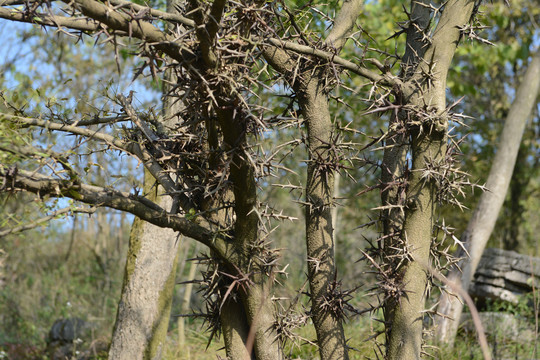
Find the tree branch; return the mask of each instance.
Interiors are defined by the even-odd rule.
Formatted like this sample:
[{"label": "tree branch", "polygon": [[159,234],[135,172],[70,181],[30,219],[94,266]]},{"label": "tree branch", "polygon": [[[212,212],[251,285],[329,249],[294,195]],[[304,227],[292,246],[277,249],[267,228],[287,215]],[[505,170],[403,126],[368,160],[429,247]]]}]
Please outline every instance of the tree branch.
[{"label": "tree branch", "polygon": [[135,19],[126,14],[119,13],[112,8],[100,2],[93,0],[62,0],[69,5],[77,8],[85,15],[96,20],[112,29],[125,32],[130,36],[146,41],[172,58],[181,63],[189,63],[193,62],[197,59],[197,55],[187,48],[176,42],[170,37],[150,23],[139,19]]},{"label": "tree branch", "polygon": [[15,144],[11,144],[5,145],[2,143],[0,143],[0,150],[11,153],[17,155],[21,155],[29,158],[34,157],[47,158],[51,158],[60,163],[63,168],[67,171],[70,179],[77,179],[78,175],[69,162],[65,154],[58,153],[50,149],[45,149],[38,146],[27,145],[23,146],[19,146]]},{"label": "tree branch", "polygon": [[417,1],[411,0],[411,12],[409,16],[409,26],[405,31],[407,35],[405,52],[402,59],[401,66],[404,73],[404,78],[408,78],[415,70],[420,58],[422,58],[427,48],[428,33],[431,16],[431,12],[428,0],[419,0]]},{"label": "tree branch", "polygon": [[0,231],[0,237],[3,237],[7,235],[28,230],[35,228],[46,222],[50,221],[60,215],[71,213],[86,213],[91,214],[95,212],[97,208],[84,208],[80,207],[76,208],[67,207],[67,208],[60,209],[46,216],[34,221],[27,224],[18,226]]},{"label": "tree branch", "polygon": [[46,129],[71,133],[71,134],[83,136],[92,139],[96,139],[105,142],[105,143],[121,150],[126,150],[124,142],[110,135],[101,133],[102,132],[81,128],[77,126],[63,124],[39,119],[13,115],[4,113],[0,113],[0,117],[8,120],[18,125],[21,125],[26,127],[31,126],[37,126]]},{"label": "tree branch", "polygon": [[86,126],[106,124],[111,124],[119,122],[128,121],[130,120],[129,116],[120,114],[119,115],[103,117],[94,116],[94,117],[85,118],[71,122],[71,125],[76,126]]},{"label": "tree branch", "polygon": [[[391,86],[395,85],[402,86],[401,82],[394,76],[390,73],[380,75],[370,70],[355,64],[332,53],[310,47],[310,46],[301,45],[296,43],[273,38],[271,38],[266,41],[273,46],[293,51],[299,54],[310,55],[336,64],[371,81],[378,82],[383,85]],[[273,50],[264,51],[268,61],[267,55],[275,59],[271,62],[277,65],[276,70],[283,72],[278,68],[286,69],[282,67],[288,62],[292,64],[290,60],[286,60],[284,55]],[[286,71],[292,71],[292,68],[291,68]]]},{"label": "tree branch", "polygon": [[132,2],[124,0],[108,0],[111,4],[120,8],[129,8],[136,11],[148,11],[153,16],[159,19],[170,22],[179,23],[192,28],[195,27],[195,22],[192,20],[181,15],[162,11],[151,8],[146,6],[142,6]]},{"label": "tree branch", "polygon": [[202,53],[202,56],[207,67],[212,69],[217,66],[217,56],[214,47],[214,43],[219,24],[226,1],[224,0],[217,0],[213,2],[211,10],[210,19],[206,20],[202,5],[198,0],[190,0],[189,3],[194,10],[192,12],[194,20],[196,24],[196,33],[200,43],[199,45]]},{"label": "tree branch", "polygon": [[[63,27],[88,32],[98,31],[101,27],[99,22],[93,19],[87,18],[79,18],[59,16],[42,13],[37,13],[30,16],[21,11],[5,8],[0,8],[0,18],[4,18],[10,20],[37,24],[46,26]],[[158,19],[173,23],[178,23],[192,28],[195,27],[194,21],[178,14],[174,14],[154,9],[146,6],[142,6],[125,0],[110,0],[109,3],[115,6],[117,9],[126,8],[139,13],[145,12]],[[17,0],[5,0],[0,2],[0,6],[8,6],[25,5],[32,2]],[[122,32],[122,35],[126,35],[127,33]]]},{"label": "tree branch", "polygon": [[[421,98],[425,106],[429,106],[435,108],[440,112],[444,111],[446,107],[446,79],[450,65],[461,37],[461,28],[468,24],[471,19],[475,6],[475,0],[449,0],[446,4],[433,35],[430,46],[427,49],[423,57],[419,62],[418,67],[410,82],[423,84],[428,87],[430,83],[435,84],[428,89],[418,92],[417,96]],[[423,81],[426,77],[430,78],[430,81]]]},{"label": "tree branch", "polygon": [[326,40],[325,43],[334,47],[338,53],[345,44],[349,35],[355,24],[356,20],[360,13],[363,4],[363,0],[346,0],[343,5],[336,18],[333,27]]},{"label": "tree branch", "polygon": [[85,32],[94,32],[100,29],[100,23],[94,20],[87,18],[77,18],[58,16],[42,13],[37,13],[31,16],[17,10],[0,7],[0,18],[16,21],[60,28],[64,27]]},{"label": "tree branch", "polygon": [[152,154],[143,146],[136,142],[125,143],[125,142],[112,136],[95,131],[74,126],[61,124],[34,118],[29,118],[0,113],[0,117],[6,118],[14,123],[40,127],[46,129],[66,132],[77,135],[83,136],[87,138],[100,140],[113,147],[135,156],[139,159],[157,181],[162,185],[166,192],[173,194],[177,194],[173,196],[178,199],[182,208],[187,211],[194,207],[188,197],[184,194],[179,194],[175,183],[156,160]]},{"label": "tree branch", "polygon": [[143,197],[111,189],[95,186],[75,183],[71,181],[51,178],[34,172],[19,170],[12,172],[0,168],[0,176],[4,178],[4,183],[7,191],[18,191],[22,190],[34,193],[41,196],[46,195],[57,197],[65,197],[98,207],[107,207],[131,213],[145,221],[160,227],[170,228],[207,246],[222,256],[230,256],[233,250],[226,240],[207,228],[202,226],[195,221],[190,221],[183,217],[169,213],[154,203]]}]

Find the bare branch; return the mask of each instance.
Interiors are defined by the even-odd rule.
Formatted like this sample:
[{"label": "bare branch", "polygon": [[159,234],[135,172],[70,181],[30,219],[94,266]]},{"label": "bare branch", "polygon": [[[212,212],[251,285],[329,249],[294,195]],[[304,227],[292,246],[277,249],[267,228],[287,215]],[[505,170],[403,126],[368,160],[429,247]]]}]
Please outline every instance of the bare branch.
[{"label": "bare branch", "polygon": [[13,115],[4,113],[0,113],[0,117],[22,126],[36,126],[51,130],[60,131],[82,136],[92,139],[100,140],[113,147],[122,150],[126,150],[124,142],[110,135],[102,133],[98,131],[82,128],[76,126],[57,123],[50,121]]},{"label": "bare branch", "polygon": [[58,16],[48,14],[40,13],[30,16],[20,11],[0,7],[0,18],[16,21],[54,27],[64,27],[85,32],[92,32],[100,30],[100,24],[96,20],[85,18],[78,18]]},{"label": "bare branch", "polygon": [[190,63],[196,60],[197,56],[187,48],[176,42],[170,37],[150,23],[139,19],[135,19],[127,15],[116,11],[103,3],[93,0],[73,0],[75,1],[63,0],[69,5],[75,6],[85,15],[100,22],[110,28],[116,30],[125,32],[134,37],[146,41],[172,58],[182,63]]},{"label": "bare branch", "polygon": [[188,220],[184,217],[169,213],[154,203],[143,197],[107,188],[83,184],[78,184],[71,181],[55,179],[33,172],[22,170],[10,172],[0,168],[0,176],[4,177],[6,186],[8,191],[17,191],[22,190],[31,192],[41,196],[46,195],[57,197],[65,197],[98,207],[107,207],[128,212],[148,222],[160,227],[170,228],[207,246],[221,255],[231,254],[232,249],[227,243],[225,239],[220,238],[219,235],[193,221]]},{"label": "bare branch", "polygon": [[0,0],[0,6],[8,6],[25,5],[26,3],[26,1],[24,0]]},{"label": "bare branch", "polygon": [[77,126],[87,126],[105,124],[111,124],[119,122],[128,121],[130,120],[129,116],[120,114],[115,116],[100,117],[96,116],[74,121],[70,125]]},{"label": "bare branch", "polygon": [[[167,193],[178,194],[177,186],[167,173],[162,169],[161,165],[157,162],[152,154],[143,146],[136,142],[127,143],[110,135],[104,134],[97,131],[82,128],[75,126],[56,123],[39,119],[22,117],[6,114],[0,114],[0,117],[6,118],[14,123],[40,127],[51,130],[61,131],[83,136],[87,138],[100,140],[113,147],[135,156],[140,160],[153,176],[163,187]],[[189,211],[193,206],[191,202],[185,194],[179,194],[174,196],[179,200],[181,206],[185,211]]]},{"label": "bare branch", "polygon": [[203,8],[201,3],[197,0],[190,0],[191,7],[195,10],[192,11],[195,22],[197,26],[196,29],[197,36],[200,42],[200,47],[204,61],[209,68],[215,68],[217,65],[217,56],[214,47],[214,43],[219,26],[219,25],[226,2],[225,0],[217,0],[213,2],[209,19],[205,19]]},{"label": "bare branch", "polygon": [[0,231],[0,237],[15,233],[29,230],[37,227],[61,215],[66,214],[84,213],[91,214],[97,211],[95,207],[90,208],[78,207],[74,208],[68,207],[53,212],[46,216],[34,221],[27,224],[18,226]]},{"label": "bare branch", "polygon": [[135,123],[147,138],[149,140],[152,142],[159,140],[159,138],[138,116],[132,106],[130,102],[121,94],[117,94],[117,98],[120,102],[124,110],[129,117],[133,123]]},{"label": "bare branch", "polygon": [[349,35],[355,24],[356,20],[360,13],[363,4],[363,0],[349,0],[345,1],[335,20],[334,25],[325,42],[327,44],[335,47],[338,53],[345,44]]},{"label": "bare branch", "polygon": [[382,75],[380,75],[370,70],[355,64],[336,55],[328,52],[292,42],[284,41],[278,39],[272,38],[267,40],[271,45],[293,51],[299,54],[310,55],[339,65],[346,69],[351,71],[372,81],[381,83],[383,85],[399,85],[401,84],[398,79],[389,73]]},{"label": "bare branch", "polygon": [[149,11],[151,15],[159,19],[170,22],[178,23],[192,28],[196,26],[194,21],[183,16],[178,14],[175,14],[158,10],[149,7],[143,6],[124,0],[108,0],[112,5],[123,8],[128,8],[132,9],[136,11]]},{"label": "bare branch", "polygon": [[56,152],[50,149],[44,149],[38,146],[24,145],[26,146],[19,146],[14,144],[10,144],[7,146],[1,143],[0,144],[0,150],[14,154],[23,156],[28,157],[32,157],[51,158],[60,163],[62,167],[66,170],[68,174],[71,179],[77,179],[78,175],[69,162],[67,156],[63,154]]},{"label": "bare branch", "polygon": [[407,78],[411,75],[418,64],[418,60],[423,56],[425,51],[427,48],[427,33],[429,29],[431,14],[428,0],[421,0],[417,1],[411,1],[411,13],[407,15],[409,16],[408,27],[403,30],[407,33],[406,48],[402,60],[402,66]]}]

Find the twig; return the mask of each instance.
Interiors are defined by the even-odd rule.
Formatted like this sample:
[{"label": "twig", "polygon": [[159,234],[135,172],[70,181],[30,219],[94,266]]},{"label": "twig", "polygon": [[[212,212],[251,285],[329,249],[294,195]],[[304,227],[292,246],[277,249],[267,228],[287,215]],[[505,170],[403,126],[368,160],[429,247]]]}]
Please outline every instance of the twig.
[{"label": "twig", "polygon": [[0,237],[2,237],[11,234],[28,230],[35,228],[46,222],[59,216],[60,215],[70,213],[85,213],[90,214],[94,213],[97,209],[96,207],[87,208],[81,207],[74,208],[70,207],[66,207],[55,211],[46,216],[27,224],[18,226],[0,231]]}]

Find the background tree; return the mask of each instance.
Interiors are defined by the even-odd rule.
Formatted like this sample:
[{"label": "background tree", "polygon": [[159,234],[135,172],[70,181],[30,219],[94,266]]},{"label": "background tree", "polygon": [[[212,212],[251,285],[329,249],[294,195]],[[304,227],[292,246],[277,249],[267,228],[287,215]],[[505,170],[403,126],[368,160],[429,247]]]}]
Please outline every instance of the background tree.
[{"label": "background tree", "polygon": [[[536,105],[540,87],[540,55],[536,54],[533,58],[519,88],[516,93],[516,97],[507,117],[495,158],[487,180],[486,186],[489,191],[482,195],[465,232],[462,237],[462,241],[466,244],[461,255],[464,259],[461,262],[459,268],[454,269],[448,276],[448,280],[463,288],[468,289],[481,257],[493,229],[508,189],[520,147],[521,140],[525,126],[534,105]],[[445,293],[441,298],[438,311],[444,315],[438,322],[438,337],[443,341],[453,343],[459,323],[456,319],[460,318],[463,305],[458,297]]]}]

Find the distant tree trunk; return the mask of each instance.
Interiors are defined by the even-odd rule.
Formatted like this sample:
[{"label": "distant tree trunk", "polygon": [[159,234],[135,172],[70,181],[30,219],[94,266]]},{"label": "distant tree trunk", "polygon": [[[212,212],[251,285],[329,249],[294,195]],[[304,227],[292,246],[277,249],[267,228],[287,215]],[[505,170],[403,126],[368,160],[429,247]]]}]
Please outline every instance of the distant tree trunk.
[{"label": "distant tree trunk", "polygon": [[[160,360],[165,342],[169,323],[177,269],[177,263],[181,237],[174,230],[156,226],[136,218],[131,230],[121,298],[119,303],[116,322],[109,352],[109,360]],[[184,105],[167,94],[174,81],[174,75],[170,72],[166,72],[163,90],[163,129],[174,124],[178,119],[177,115]],[[151,200],[167,211],[171,211],[173,204],[172,197],[163,195],[163,189],[146,169],[145,171],[143,192]],[[173,0],[167,1],[168,12],[176,12]]]},{"label": "distant tree trunk", "polygon": [[[487,242],[491,234],[507,192],[526,122],[537,99],[540,83],[540,51],[533,58],[517,92],[503,128],[498,149],[486,183],[487,191],[483,193],[477,206],[462,237],[462,241],[466,243],[470,258],[465,258],[458,264],[462,271],[455,269],[450,272],[448,279],[464,289],[468,289]],[[459,298],[443,293],[438,308],[438,312],[443,315],[436,321],[436,336],[442,342],[453,344],[463,306]]]},{"label": "distant tree trunk", "polygon": [[[525,209],[522,203],[527,194],[528,186],[535,169],[537,168],[539,159],[535,159],[532,164],[528,158],[530,154],[530,147],[522,141],[517,157],[515,166],[509,186],[509,196],[507,201],[507,205],[503,205],[504,215],[505,220],[504,225],[504,232],[502,235],[502,247],[507,250],[513,250],[519,252],[519,248],[526,246],[523,242],[521,229],[524,221],[523,217]],[[532,136],[535,136],[534,131]]]},{"label": "distant tree trunk", "polygon": [[[114,360],[160,359],[162,350],[165,342],[169,321],[176,275],[178,253],[180,242],[179,235],[171,229],[156,226],[136,218],[133,223],[130,238],[121,299],[119,304],[116,322],[109,354],[109,359]],[[169,212],[173,202],[170,197],[162,195],[163,189],[157,185],[155,180],[145,169],[144,192],[151,199]],[[165,118],[172,113],[172,106],[165,106]]]},{"label": "distant tree trunk", "polygon": [[[134,222],[130,236],[129,247],[121,299],[119,304],[116,323],[108,358],[116,360],[159,359],[164,345],[169,321],[175,278],[179,240],[177,234],[173,230],[152,225],[137,218]],[[164,196],[160,202],[158,191],[153,182],[153,177],[146,175],[145,191],[154,191],[154,200],[162,205],[171,200]]]}]

